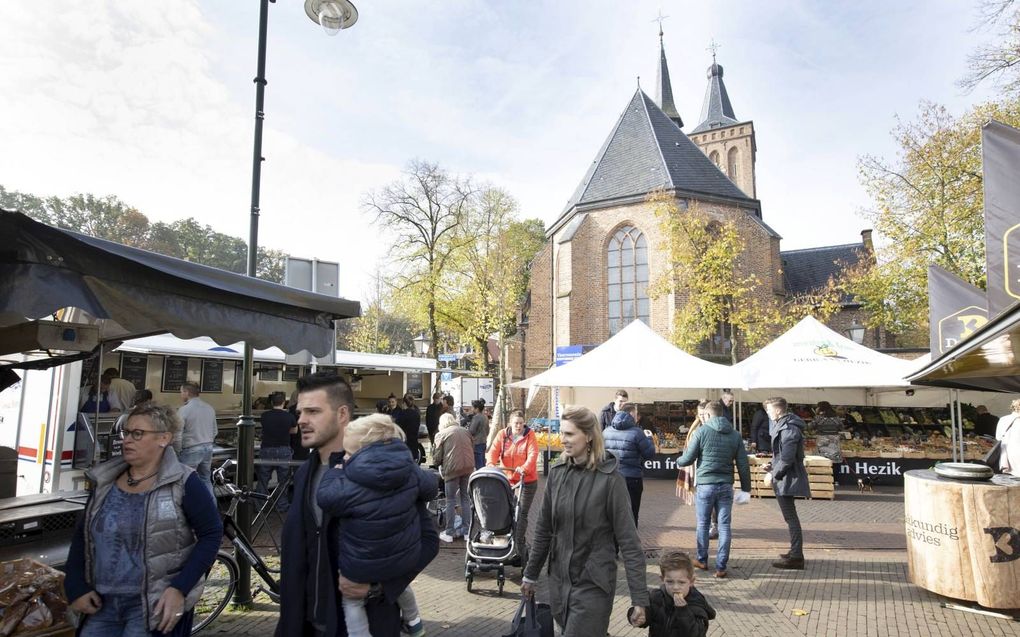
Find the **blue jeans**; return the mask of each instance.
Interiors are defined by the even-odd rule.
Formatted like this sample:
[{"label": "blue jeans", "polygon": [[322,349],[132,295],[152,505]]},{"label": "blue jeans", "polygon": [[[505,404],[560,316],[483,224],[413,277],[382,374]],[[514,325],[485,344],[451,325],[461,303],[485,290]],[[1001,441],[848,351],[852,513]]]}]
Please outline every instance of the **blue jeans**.
[{"label": "blue jeans", "polygon": [[697,545],[697,559],[704,564],[708,564],[709,529],[712,510],[716,509],[718,513],[718,523],[719,543],[716,555],[715,570],[726,570],[729,556],[731,539],[731,514],[733,503],[733,485],[728,483],[719,484],[700,484],[696,485]]},{"label": "blue jeans", "polygon": [[99,611],[91,616],[87,616],[80,633],[80,637],[150,637],[150,632],[147,628],[142,606],[142,598],[141,594],[119,595],[102,595],[102,605]]},{"label": "blue jeans", "polygon": [[199,476],[206,484],[212,492],[211,473],[211,466],[213,450],[213,443],[202,443],[184,448],[179,455],[179,461],[195,469]]},{"label": "blue jeans", "polygon": [[485,451],[485,443],[474,444],[475,469],[479,469],[486,466]]},{"label": "blue jeans", "polygon": [[[290,466],[286,465],[261,464],[256,467],[258,478],[258,489],[260,493],[269,494],[269,483],[273,473],[275,472],[278,486],[286,484],[290,476]],[[287,445],[286,447],[260,447],[259,456],[260,460],[267,461],[277,460],[290,461],[293,456],[293,450]],[[276,505],[277,511],[286,512],[289,508],[289,486],[281,493]]]}]

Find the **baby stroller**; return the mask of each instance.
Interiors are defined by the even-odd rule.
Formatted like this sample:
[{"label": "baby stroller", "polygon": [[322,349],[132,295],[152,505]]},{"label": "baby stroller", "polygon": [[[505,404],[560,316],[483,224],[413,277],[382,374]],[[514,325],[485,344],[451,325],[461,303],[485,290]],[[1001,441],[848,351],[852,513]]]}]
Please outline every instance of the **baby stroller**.
[{"label": "baby stroller", "polygon": [[518,547],[515,534],[520,508],[520,484],[513,488],[502,470],[494,467],[486,467],[476,471],[469,477],[468,488],[471,499],[473,516],[466,540],[465,577],[468,593],[472,590],[473,579],[476,572],[496,571],[498,591],[502,596],[505,580],[505,567],[509,565],[525,566],[523,547]]}]

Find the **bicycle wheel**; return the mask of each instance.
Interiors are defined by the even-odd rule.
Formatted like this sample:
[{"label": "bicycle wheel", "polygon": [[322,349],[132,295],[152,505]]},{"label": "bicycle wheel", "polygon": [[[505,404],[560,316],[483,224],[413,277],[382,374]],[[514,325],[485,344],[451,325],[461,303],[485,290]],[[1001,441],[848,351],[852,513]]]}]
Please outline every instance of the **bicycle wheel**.
[{"label": "bicycle wheel", "polygon": [[217,556],[207,576],[203,592],[194,609],[194,620],[191,635],[196,634],[214,621],[217,617],[230,602],[238,580],[238,567],[232,556],[228,553],[220,551]]}]

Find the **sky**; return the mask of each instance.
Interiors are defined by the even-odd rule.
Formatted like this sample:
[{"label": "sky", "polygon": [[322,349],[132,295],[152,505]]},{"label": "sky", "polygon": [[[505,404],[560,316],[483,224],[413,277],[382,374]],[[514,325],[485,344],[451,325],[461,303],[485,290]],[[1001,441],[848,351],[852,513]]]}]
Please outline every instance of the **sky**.
[{"label": "sky", "polygon": [[[410,160],[421,159],[507,190],[520,201],[522,215],[554,221],[632,96],[637,82],[654,99],[659,47],[657,15],[664,14],[664,40],[675,102],[689,132],[699,121],[713,39],[737,119],[754,121],[757,138],[757,182],[764,220],[783,236],[782,250],[858,242],[868,198],[858,181],[857,159],[866,153],[894,160],[896,148],[889,134],[898,116],[910,121],[924,99],[941,102],[957,113],[994,94],[991,86],[966,95],[955,84],[965,72],[967,54],[994,34],[978,29],[975,3],[956,0],[768,0],[659,1],[547,0],[526,3],[501,0],[353,0],[361,13],[356,25],[331,38],[305,16],[301,0],[280,0],[270,5],[259,243],[301,257],[340,262],[341,295],[365,301],[374,291],[373,276],[389,264],[391,243],[361,206],[365,194],[397,179]],[[248,237],[259,3],[254,0],[181,0],[162,2],[11,0],[0,5],[0,186],[42,196],[115,195],[157,222],[193,217],[221,232]]]}]

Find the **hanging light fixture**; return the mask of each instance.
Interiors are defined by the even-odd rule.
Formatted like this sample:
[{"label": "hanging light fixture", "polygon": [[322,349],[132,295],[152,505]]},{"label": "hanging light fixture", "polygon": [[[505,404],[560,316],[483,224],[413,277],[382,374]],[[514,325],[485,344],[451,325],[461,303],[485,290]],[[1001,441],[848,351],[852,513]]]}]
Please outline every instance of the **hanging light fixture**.
[{"label": "hanging light fixture", "polygon": [[304,6],[306,13],[311,20],[321,26],[328,35],[332,36],[337,34],[341,30],[351,27],[357,22],[358,16],[357,9],[350,0],[305,0]]}]

